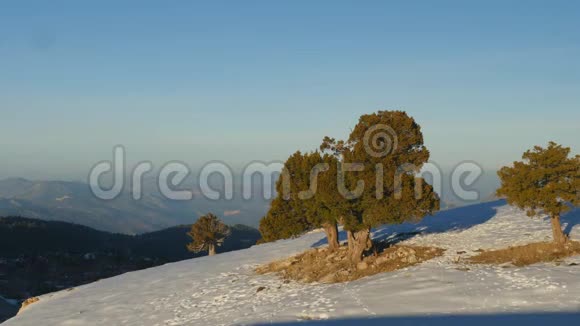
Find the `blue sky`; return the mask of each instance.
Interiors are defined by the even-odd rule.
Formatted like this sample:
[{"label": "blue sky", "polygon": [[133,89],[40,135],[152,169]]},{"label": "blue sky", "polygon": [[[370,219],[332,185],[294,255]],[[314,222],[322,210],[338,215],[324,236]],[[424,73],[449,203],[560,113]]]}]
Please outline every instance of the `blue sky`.
[{"label": "blue sky", "polygon": [[255,160],[283,160],[295,150],[316,149],[324,135],[346,137],[360,115],[382,109],[404,109],[421,124],[433,161],[446,168],[471,159],[491,170],[519,158],[526,148],[554,140],[578,150],[580,143],[580,2],[572,1],[356,1],[207,1],[1,1],[0,14],[0,177],[19,176],[42,179],[76,179],[85,177],[92,164],[110,158],[114,144],[125,145],[129,161],[151,160],[157,164],[179,159],[194,167],[213,160],[222,160],[237,168]]}]

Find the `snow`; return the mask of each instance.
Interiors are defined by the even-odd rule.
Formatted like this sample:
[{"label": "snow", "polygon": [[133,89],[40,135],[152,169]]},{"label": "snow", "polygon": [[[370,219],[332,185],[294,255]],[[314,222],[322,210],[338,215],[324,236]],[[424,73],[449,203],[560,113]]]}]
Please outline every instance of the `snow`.
[{"label": "snow", "polygon": [[[302,320],[311,323],[346,325],[361,323],[368,325],[381,325],[392,323],[399,325],[432,324],[450,325],[481,324],[544,324],[551,321],[578,322],[580,318],[580,265],[580,257],[571,257],[561,264],[545,263],[521,268],[464,264],[458,257],[473,255],[477,249],[503,248],[510,245],[549,240],[551,235],[549,222],[544,219],[531,219],[522,212],[498,201],[441,212],[418,223],[383,227],[372,232],[375,239],[392,239],[395,234],[421,232],[402,242],[411,245],[431,245],[448,249],[444,255],[428,262],[391,273],[380,274],[343,284],[304,284],[283,281],[274,275],[256,275],[253,271],[257,265],[292,255],[314,246],[324,245],[323,232],[312,232],[296,239],[255,246],[249,249],[190,260],[126,274],[66,291],[46,295],[18,316],[6,322],[6,326],[33,325],[235,325],[281,323],[288,326]],[[575,210],[564,217],[564,225],[574,238],[580,239],[580,211]]]}]

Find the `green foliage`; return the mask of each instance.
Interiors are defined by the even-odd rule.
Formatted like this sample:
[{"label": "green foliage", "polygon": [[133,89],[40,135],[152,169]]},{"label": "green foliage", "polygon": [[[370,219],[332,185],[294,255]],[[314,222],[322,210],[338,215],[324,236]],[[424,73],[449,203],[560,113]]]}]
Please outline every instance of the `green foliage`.
[{"label": "green foliage", "polygon": [[210,255],[215,248],[222,245],[226,238],[230,235],[230,231],[229,227],[220,221],[215,215],[209,213],[201,217],[193,225],[188,235],[193,239],[193,242],[188,245],[188,250],[194,252],[209,251]]},{"label": "green foliage", "polygon": [[300,235],[306,231],[312,229],[312,227],[308,222],[304,210],[300,208],[296,209],[292,208],[289,202],[277,196],[272,202],[270,209],[265,217],[260,221],[259,230],[262,236],[260,243],[273,241],[295,237]]},{"label": "green foliage", "polygon": [[342,214],[346,200],[339,195],[337,188],[337,174],[339,163],[337,157],[327,154],[323,155],[319,152],[302,153],[298,151],[289,157],[285,163],[282,174],[276,185],[278,196],[273,202],[270,210],[260,224],[260,230],[263,236],[263,241],[269,241],[296,236],[301,234],[308,230],[328,225],[336,225]]},{"label": "green foliage", "polygon": [[[429,153],[423,144],[423,138],[418,124],[403,111],[380,111],[379,112],[362,116],[347,141],[325,137],[319,149],[323,152],[294,153],[285,163],[282,175],[276,186],[278,197],[273,202],[270,210],[260,223],[260,230],[264,241],[269,241],[296,236],[312,228],[343,223],[346,230],[353,231],[363,230],[385,223],[398,223],[413,218],[419,218],[439,210],[439,198],[430,185],[416,175],[429,157]],[[390,149],[386,155],[376,155],[368,149],[368,135],[378,127],[387,126],[395,139],[389,139],[380,135],[371,137],[373,146]],[[355,172],[344,172],[346,164],[356,163],[364,170]],[[364,182],[364,191],[358,196],[353,196],[352,192],[360,181]],[[379,174],[376,168],[378,164],[382,166],[382,170]]]},{"label": "green foliage", "polygon": [[[303,211],[309,224],[315,227],[320,227],[325,224],[336,224],[338,216],[342,213],[339,208],[340,199],[337,192],[337,170],[338,160],[334,157],[330,155],[322,155],[318,152],[314,152],[302,154],[298,151],[288,159],[285,165],[283,173],[287,173],[288,177],[286,182],[289,186],[289,193],[283,194],[291,207],[299,211]],[[284,177],[280,179],[284,183]]]},{"label": "green foliage", "polygon": [[570,209],[566,203],[571,203],[576,206],[579,202],[580,184],[580,154],[570,158],[570,148],[550,142],[547,148],[536,146],[532,149],[525,152],[522,157],[523,161],[515,161],[512,167],[504,167],[497,173],[503,185],[497,190],[497,195],[506,197],[508,203],[525,210],[530,217],[540,214],[547,214],[553,217],[558,216]]},{"label": "green foliage", "polygon": [[[346,230],[357,231],[388,223],[398,223],[411,219],[416,219],[435,212],[439,209],[439,197],[425,180],[417,175],[423,165],[429,158],[429,152],[424,145],[420,126],[403,111],[380,111],[376,113],[361,116],[346,142],[326,137],[320,149],[328,151],[340,157],[342,164],[356,163],[363,171],[343,172],[344,185],[352,192],[360,182],[364,182],[364,192],[342,205],[344,226]],[[371,134],[376,130],[387,126],[389,133],[378,131],[376,135]],[[383,155],[374,154],[381,150],[385,151]],[[382,171],[378,173],[377,166],[380,166]],[[374,146],[370,151],[368,146]]]}]

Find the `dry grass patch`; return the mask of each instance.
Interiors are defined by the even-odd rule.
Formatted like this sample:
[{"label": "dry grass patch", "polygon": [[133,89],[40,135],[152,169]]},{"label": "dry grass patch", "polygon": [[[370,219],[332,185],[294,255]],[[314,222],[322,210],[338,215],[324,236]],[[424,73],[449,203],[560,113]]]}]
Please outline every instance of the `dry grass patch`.
[{"label": "dry grass patch", "polygon": [[567,257],[580,254],[580,242],[574,241],[570,241],[564,245],[559,245],[552,242],[542,242],[529,244],[521,246],[510,247],[506,249],[487,251],[483,251],[479,254],[468,259],[469,262],[477,264],[501,264],[510,263],[516,266],[524,266],[542,262],[551,262],[560,260]]},{"label": "dry grass patch", "polygon": [[33,304],[39,301],[39,298],[37,297],[33,297],[29,298],[23,302],[22,303],[20,308],[17,314],[20,314],[24,309]]},{"label": "dry grass patch", "polygon": [[361,263],[354,264],[349,260],[347,247],[343,246],[333,253],[326,248],[312,249],[298,255],[261,266],[256,270],[258,274],[277,273],[284,279],[293,280],[309,283],[315,282],[326,283],[335,283],[355,280],[363,277],[385,272],[389,272],[415,265],[442,255],[445,251],[439,248],[431,247],[399,246],[395,246],[385,249],[381,254],[365,257]]}]

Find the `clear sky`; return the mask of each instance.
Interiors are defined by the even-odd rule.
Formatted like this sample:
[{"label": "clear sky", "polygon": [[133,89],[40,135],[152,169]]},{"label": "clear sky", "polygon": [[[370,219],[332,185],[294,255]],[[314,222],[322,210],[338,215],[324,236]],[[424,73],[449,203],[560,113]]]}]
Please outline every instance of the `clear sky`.
[{"label": "clear sky", "polygon": [[76,179],[85,177],[90,167],[98,161],[110,159],[114,144],[126,145],[129,161],[151,160],[158,164],[177,159],[194,166],[219,159],[240,167],[254,160],[283,160],[296,149],[316,149],[324,135],[346,137],[360,115],[382,109],[404,109],[420,123],[433,161],[443,166],[453,166],[463,160],[473,160],[492,170],[519,157],[526,148],[553,140],[572,147],[576,153],[580,147],[580,2],[576,1],[209,1],[0,1],[0,177],[18,176],[40,179]]}]

